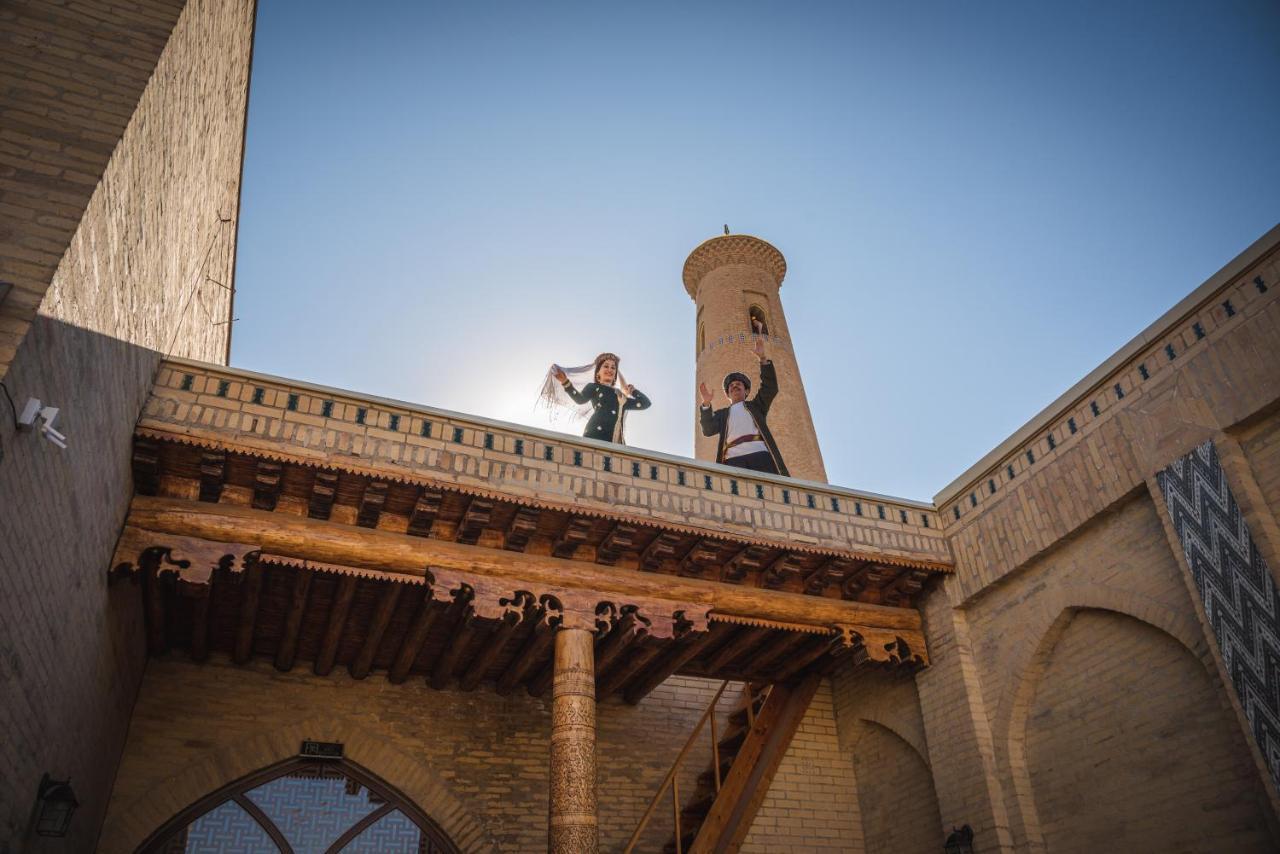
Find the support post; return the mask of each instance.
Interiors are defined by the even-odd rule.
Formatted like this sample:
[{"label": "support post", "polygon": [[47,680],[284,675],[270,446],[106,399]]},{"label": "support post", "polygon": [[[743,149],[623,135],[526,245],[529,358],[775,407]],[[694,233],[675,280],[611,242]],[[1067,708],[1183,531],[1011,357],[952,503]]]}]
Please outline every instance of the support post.
[{"label": "support post", "polygon": [[556,631],[554,642],[554,677],[553,681],[548,850],[552,854],[594,854],[599,851],[596,786],[596,712],[593,645],[595,635],[586,628],[559,627]]}]

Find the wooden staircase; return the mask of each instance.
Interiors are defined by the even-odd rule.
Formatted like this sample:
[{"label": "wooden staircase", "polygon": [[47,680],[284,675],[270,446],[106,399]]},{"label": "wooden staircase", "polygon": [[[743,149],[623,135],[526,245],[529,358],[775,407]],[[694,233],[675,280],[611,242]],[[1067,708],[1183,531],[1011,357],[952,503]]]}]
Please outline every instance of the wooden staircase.
[{"label": "wooden staircase", "polygon": [[664,847],[664,854],[679,854],[690,850],[704,821],[714,805],[716,798],[752,728],[756,715],[760,712],[769,692],[768,686],[746,685],[734,710],[729,715],[729,728],[716,743],[712,758],[707,767],[698,777],[697,786],[689,803],[683,806],[680,813],[680,844],[678,847],[674,834]]},{"label": "wooden staircase", "polygon": [[699,775],[696,789],[688,802],[676,808],[675,831],[663,850],[672,854],[698,854],[735,852],[740,848],[792,739],[820,683],[821,675],[811,674],[793,682],[776,684],[763,688],[745,686],[743,696],[729,716],[729,727],[717,738],[714,712],[724,687],[716,694],[650,805],[625,851],[632,851],[644,827],[667,788],[672,787],[674,801],[680,804],[677,774],[689,748],[707,720],[711,720],[712,759],[707,769]]}]

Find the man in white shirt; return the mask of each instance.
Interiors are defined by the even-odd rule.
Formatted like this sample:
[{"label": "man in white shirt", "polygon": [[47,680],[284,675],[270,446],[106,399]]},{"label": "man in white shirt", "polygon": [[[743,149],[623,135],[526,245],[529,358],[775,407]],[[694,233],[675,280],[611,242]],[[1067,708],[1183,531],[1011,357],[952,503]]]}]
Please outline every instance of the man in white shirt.
[{"label": "man in white shirt", "polygon": [[730,403],[728,407],[712,411],[711,405],[713,397],[705,382],[700,383],[700,424],[704,436],[719,435],[717,462],[750,470],[790,476],[766,423],[768,410],[778,390],[776,372],[772,362],[765,358],[763,336],[756,336],[754,352],[760,362],[760,387],[754,398],[746,399],[752,382],[744,373],[732,372],[724,378],[723,387]]}]

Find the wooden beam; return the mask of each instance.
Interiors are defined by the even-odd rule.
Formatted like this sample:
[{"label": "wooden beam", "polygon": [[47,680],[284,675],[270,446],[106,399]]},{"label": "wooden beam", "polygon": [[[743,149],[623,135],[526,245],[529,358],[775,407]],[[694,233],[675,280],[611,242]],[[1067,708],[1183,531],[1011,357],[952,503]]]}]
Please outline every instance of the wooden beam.
[{"label": "wooden beam", "polygon": [[133,442],[132,463],[132,471],[135,493],[152,497],[158,494],[160,473],[160,452],[158,443],[148,439],[135,437]]},{"label": "wooden beam", "polygon": [[649,665],[668,644],[650,638],[647,645],[634,644],[628,649],[629,653],[602,678],[597,681],[597,698],[606,698],[619,690],[627,688],[631,679]]},{"label": "wooden beam", "polygon": [[[498,658],[516,629],[524,619],[522,611],[514,608],[505,612],[497,625],[491,632],[487,643],[468,665],[464,674],[461,678],[459,687],[465,691],[471,691],[475,689],[493,664]],[[521,597],[520,604],[525,606],[525,597]]]},{"label": "wooden beam", "polygon": [[256,468],[254,481],[252,505],[254,509],[270,511],[275,509],[281,489],[283,477],[281,464],[265,460],[259,460]]},{"label": "wooden beam", "polygon": [[[463,604],[459,612],[460,616],[452,625],[446,641],[447,647],[444,653],[437,658],[428,684],[440,691],[449,685],[462,653],[471,641],[481,624],[468,604]],[[470,597],[464,600],[460,597],[454,603],[469,601]]]},{"label": "wooden beam", "polygon": [[640,567],[646,572],[656,572],[667,561],[675,558],[676,550],[683,539],[682,535],[672,532],[662,532],[642,551],[640,558]]},{"label": "wooden beam", "polygon": [[888,605],[904,607],[908,607],[923,588],[929,574],[922,570],[907,568],[898,568],[898,576],[881,591],[882,602]]},{"label": "wooden beam", "polygon": [[714,802],[689,850],[690,854],[725,854],[739,850],[770,787],[771,783],[821,681],[821,677],[814,673],[795,684],[775,684],[748,733]]},{"label": "wooden beam", "polygon": [[393,582],[386,584],[379,599],[377,607],[367,630],[365,640],[359,652],[349,668],[350,675],[356,679],[364,679],[370,670],[384,634],[394,612],[403,585]]},{"label": "wooden beam", "polygon": [[625,616],[616,623],[613,628],[597,645],[595,656],[596,672],[598,676],[604,674],[617,656],[638,639],[644,636],[648,633],[632,613]]},{"label": "wooden beam", "polygon": [[822,595],[831,582],[833,575],[839,575],[838,566],[840,560],[834,558],[824,561],[811,571],[804,575],[802,582],[802,590],[805,594],[818,596]]},{"label": "wooden beam", "polygon": [[146,624],[146,632],[148,651],[153,655],[161,655],[168,650],[167,634],[165,628],[165,612],[163,595],[158,567],[153,562],[148,568],[143,577]]},{"label": "wooden beam", "polygon": [[407,533],[412,536],[427,537],[430,533],[435,520],[441,509],[443,502],[443,493],[438,490],[424,487],[415,503],[408,526]]},{"label": "wooden beam", "polygon": [[226,452],[215,450],[207,450],[201,453],[199,489],[199,499],[205,502],[216,503],[220,498],[225,480],[226,462]]},{"label": "wooden beam", "polygon": [[412,625],[407,632],[388,673],[388,680],[395,684],[403,683],[420,653],[423,645],[433,624],[440,614],[444,612],[445,607],[434,607],[435,601],[429,588],[424,588],[424,595]]},{"label": "wooden beam", "polygon": [[495,505],[494,501],[476,496],[471,499],[458,525],[455,538],[458,543],[470,545],[474,545],[490,521]]},{"label": "wooden beam", "polygon": [[359,527],[376,528],[377,524],[386,501],[389,486],[387,482],[373,480],[367,483],[361,497],[356,523]]},{"label": "wooden beam", "polygon": [[192,585],[192,595],[193,602],[192,625],[191,656],[194,661],[201,663],[207,660],[209,649],[208,639],[211,616],[215,574],[208,585]]},{"label": "wooden beam", "polygon": [[774,676],[774,682],[780,682],[788,680],[825,655],[832,650],[833,639],[831,637],[820,636],[808,646],[802,647],[798,652],[782,664]]},{"label": "wooden beam", "polygon": [[789,552],[784,552],[762,571],[761,580],[762,586],[769,589],[776,589],[782,586],[789,575],[794,574],[795,570],[794,564],[797,556]]},{"label": "wooden beam", "polygon": [[711,622],[708,632],[694,633],[677,641],[636,683],[628,687],[625,698],[628,703],[633,705],[639,702],[659,685],[690,661],[731,635],[736,626],[722,622]]},{"label": "wooden beam", "polygon": [[293,585],[290,604],[275,661],[275,667],[281,671],[287,671],[293,668],[298,641],[306,606],[308,593],[313,575],[312,570],[297,568],[294,572]]},{"label": "wooden beam", "polygon": [[702,577],[713,565],[719,562],[720,545],[714,541],[708,540],[702,540],[695,544],[680,562],[679,575],[684,576]]},{"label": "wooden beam", "polygon": [[351,604],[357,587],[358,579],[351,575],[344,575],[340,577],[319,653],[312,669],[316,675],[325,676],[331,671],[335,663],[337,652]]},{"label": "wooden beam", "polygon": [[[639,533],[638,526],[619,521],[610,531],[602,541],[597,549],[596,562],[605,565],[614,565],[624,553],[634,550]],[[601,672],[597,665],[597,673]]]},{"label": "wooden beam", "polygon": [[767,637],[772,632],[771,628],[753,627],[742,627],[733,637],[711,656],[706,668],[709,673],[714,677],[716,673],[753,648]]},{"label": "wooden beam", "polygon": [[233,661],[238,664],[247,662],[251,654],[264,570],[262,564],[255,560],[249,564],[242,575],[242,590],[240,612],[233,656]]},{"label": "wooden beam", "polygon": [[555,557],[565,559],[571,559],[579,546],[587,540],[594,526],[594,520],[583,517],[573,517],[567,523],[564,529],[553,545],[552,552]]},{"label": "wooden beam", "polygon": [[841,597],[848,600],[857,600],[867,585],[868,572],[873,564],[869,561],[861,561],[846,569],[841,585]]},{"label": "wooden beam", "polygon": [[741,583],[749,573],[760,572],[765,568],[770,549],[756,545],[748,545],[726,562],[721,573],[720,580],[727,583]]},{"label": "wooden beam", "polygon": [[830,627],[839,624],[898,630],[909,635],[921,632],[921,615],[913,610],[727,584],[708,580],[602,568],[590,563],[460,544],[302,518],[282,513],[269,513],[222,503],[215,505],[179,499],[136,496],[127,523],[146,531],[192,536],[220,542],[246,542],[259,546],[264,553],[318,562],[374,569],[423,578],[428,565],[511,582],[516,589],[554,587],[582,590],[603,600],[633,596],[705,605],[718,613]]},{"label": "wooden beam", "polygon": [[533,632],[496,683],[496,691],[501,695],[509,694],[527,675],[534,666],[544,660],[554,638],[554,629],[545,623],[545,608],[540,608],[534,618],[536,622]]},{"label": "wooden beam", "polygon": [[512,551],[522,552],[531,538],[536,532],[540,511],[536,508],[522,507],[517,510],[508,527],[504,541],[503,548]]},{"label": "wooden beam", "polygon": [[772,665],[779,660],[788,657],[796,650],[815,638],[813,634],[806,632],[786,632],[785,637],[777,638],[765,649],[761,650],[760,654],[752,663],[752,669],[757,672],[767,672]]},{"label": "wooden beam", "polygon": [[326,520],[330,518],[333,503],[336,497],[339,477],[336,473],[324,471],[317,471],[313,480],[311,493],[308,506],[308,516],[313,519]]}]

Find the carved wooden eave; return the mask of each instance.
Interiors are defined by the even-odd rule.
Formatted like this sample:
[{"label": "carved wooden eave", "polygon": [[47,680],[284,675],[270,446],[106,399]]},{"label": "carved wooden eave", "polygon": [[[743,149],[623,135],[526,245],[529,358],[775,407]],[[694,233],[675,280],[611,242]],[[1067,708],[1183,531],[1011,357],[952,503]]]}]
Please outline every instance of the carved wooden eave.
[{"label": "carved wooden eave", "polygon": [[[408,475],[403,471],[357,460],[320,459],[276,449],[267,450],[246,442],[232,442],[186,433],[173,433],[140,426],[135,432],[135,485],[139,494],[154,495],[161,491],[158,478],[162,452],[177,456],[176,447],[187,448],[192,458],[202,459],[209,452],[259,461],[274,475],[282,465],[310,471],[309,479],[332,490],[337,479],[346,476],[421,489],[427,496],[449,494],[463,497],[464,507],[477,498],[535,511],[554,511],[574,516],[581,520],[609,520],[625,526],[663,533],[691,542],[701,539],[729,544],[753,545],[800,555],[843,559],[855,562],[915,568],[929,573],[948,574],[954,570],[951,560],[911,557],[886,551],[870,551],[853,547],[837,548],[799,538],[778,538],[664,520],[660,522],[628,513],[624,504],[610,509],[576,506],[541,496],[496,490],[442,479]],[[137,464],[139,460],[149,461],[154,468],[141,469]],[[260,489],[254,496],[260,504],[263,499]],[[327,498],[331,505],[334,499],[330,491]],[[256,479],[261,481],[261,465]]]},{"label": "carved wooden eave", "polygon": [[927,662],[917,604],[931,578],[951,571],[951,556],[934,509],[928,505],[741,470],[212,366],[172,359],[163,365],[134,436],[133,471],[136,494],[112,569],[112,578],[131,577],[142,587],[150,650],[186,649],[198,660],[221,651],[237,662],[267,656],[283,671],[307,660],[321,676],[342,665],[357,679],[383,670],[393,683],[418,675],[437,688],[491,684],[502,694],[520,687],[539,695],[549,687],[552,639],[558,627],[584,628],[596,633],[597,691],[635,702],[673,673],[769,681],[829,667],[844,658],[858,665],[915,668]]},{"label": "carved wooden eave", "polygon": [[546,689],[550,653],[547,633],[560,625],[596,631],[599,650],[609,653],[597,675],[602,697],[619,693],[634,703],[673,672],[764,681],[850,657],[852,661],[915,667],[926,661],[919,614],[912,610],[734,585],[700,578],[669,578],[554,557],[518,553],[208,502],[137,496],[112,564],[112,579],[131,578],[143,584],[150,647],[155,654],[187,646],[199,660],[215,649],[242,661],[255,654],[272,658],[285,671],[298,659],[315,661],[318,673],[343,663],[357,679],[384,668],[395,682],[419,673],[440,689],[458,679],[467,690],[486,680],[509,688],[519,683],[537,695]]}]

